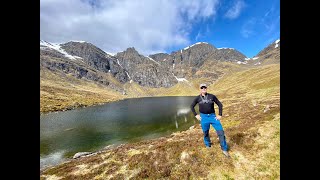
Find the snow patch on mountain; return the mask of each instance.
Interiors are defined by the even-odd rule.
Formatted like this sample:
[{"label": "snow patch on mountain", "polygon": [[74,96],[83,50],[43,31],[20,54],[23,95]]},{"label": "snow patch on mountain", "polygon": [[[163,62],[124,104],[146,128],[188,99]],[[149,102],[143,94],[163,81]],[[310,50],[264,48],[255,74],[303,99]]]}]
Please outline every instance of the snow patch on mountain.
[{"label": "snow patch on mountain", "polygon": [[43,40],[40,40],[40,49],[45,49],[50,48],[48,49],[53,49],[64,55],[66,57],[72,60],[76,60],[74,59],[79,58],[83,59],[81,57],[75,56],[68,54],[65,50],[61,48],[60,44],[55,43],[51,43]]},{"label": "snow patch on mountain", "polygon": [[172,73],[175,78],[180,82],[184,81],[189,82],[187,79],[183,78],[179,78]]},{"label": "snow patch on mountain", "polygon": [[279,39],[275,41],[275,48],[279,47],[279,45],[280,39]]},{"label": "snow patch on mountain", "polygon": [[159,65],[161,64],[148,56],[147,57],[147,58]]},{"label": "snow patch on mountain", "polygon": [[[209,44],[206,42],[198,42],[190,46],[183,48],[183,50],[186,50],[196,45],[203,44]],[[182,49],[181,52],[182,54]]]}]

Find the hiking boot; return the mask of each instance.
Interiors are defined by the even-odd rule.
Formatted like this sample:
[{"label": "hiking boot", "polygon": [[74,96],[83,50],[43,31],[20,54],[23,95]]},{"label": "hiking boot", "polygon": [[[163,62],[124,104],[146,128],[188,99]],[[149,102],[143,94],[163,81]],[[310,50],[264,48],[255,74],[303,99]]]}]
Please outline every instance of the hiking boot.
[{"label": "hiking boot", "polygon": [[230,157],[228,152],[226,151],[222,151],[223,153],[226,157]]}]

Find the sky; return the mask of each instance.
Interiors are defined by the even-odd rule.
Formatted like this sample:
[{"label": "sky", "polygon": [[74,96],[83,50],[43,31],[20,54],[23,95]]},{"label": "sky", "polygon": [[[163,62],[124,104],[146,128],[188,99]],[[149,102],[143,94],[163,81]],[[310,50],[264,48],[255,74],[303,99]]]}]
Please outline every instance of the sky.
[{"label": "sky", "polygon": [[205,42],[209,43],[217,48],[234,48],[250,58],[256,55],[264,48],[278,39],[280,39],[280,0],[169,0],[53,0],[40,0],[40,39],[53,43],[65,43],[71,41],[85,41],[94,44],[105,52],[113,54],[124,51],[129,47],[133,47],[141,54],[146,56],[157,53],[171,53],[179,50],[198,42]]}]

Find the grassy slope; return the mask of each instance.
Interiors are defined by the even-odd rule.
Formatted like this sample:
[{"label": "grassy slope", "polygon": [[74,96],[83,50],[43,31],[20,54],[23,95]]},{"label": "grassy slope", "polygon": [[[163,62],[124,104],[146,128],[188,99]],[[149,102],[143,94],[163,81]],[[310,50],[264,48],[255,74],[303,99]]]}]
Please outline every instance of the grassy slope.
[{"label": "grassy slope", "polygon": [[[64,110],[73,108],[74,107],[88,106],[96,104],[119,100],[125,98],[120,93],[112,90],[100,85],[98,85],[90,81],[87,81],[82,79],[78,79],[70,75],[65,75],[57,73],[53,73],[45,69],[41,69],[40,74],[40,112],[47,112]],[[114,80],[115,84],[118,81]]]},{"label": "grassy slope", "polygon": [[216,135],[213,129],[210,130],[210,135],[214,146],[210,149],[204,148],[201,127],[197,121],[194,128],[180,133],[171,134],[171,136],[132,144],[127,144],[113,149],[105,150],[95,155],[73,160],[49,169],[41,173],[41,179],[59,178],[66,179],[122,179],[126,178],[141,179],[251,179],[280,179],[280,78],[280,64],[261,67],[228,75],[211,85],[209,91],[217,95],[224,105],[224,116],[222,122],[225,129],[227,141],[229,145],[231,158],[229,159],[222,155]]},{"label": "grassy slope", "polygon": [[181,82],[170,88],[153,88],[145,87],[141,86],[134,82],[130,83],[129,82],[123,85],[113,78],[108,76],[116,86],[120,87],[124,87],[126,95],[122,95],[122,94],[111,89],[94,83],[90,81],[83,79],[78,79],[70,75],[66,75],[58,73],[59,72],[54,73],[43,68],[40,72],[40,113],[48,112],[65,110],[83,106],[88,106],[96,104],[105,103],[120,100],[126,98],[148,97],[153,96],[184,96],[193,95],[197,90],[194,84],[192,83]]}]

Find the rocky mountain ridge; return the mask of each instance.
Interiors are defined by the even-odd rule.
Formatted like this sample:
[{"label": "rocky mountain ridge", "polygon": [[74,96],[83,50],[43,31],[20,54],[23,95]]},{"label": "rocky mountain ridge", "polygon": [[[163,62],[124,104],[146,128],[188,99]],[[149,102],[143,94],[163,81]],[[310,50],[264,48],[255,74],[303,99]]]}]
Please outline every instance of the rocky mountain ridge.
[{"label": "rocky mountain ridge", "polygon": [[[262,63],[265,59],[272,57],[281,58],[276,53],[280,51],[280,40],[268,46],[257,55],[260,57],[248,58],[240,52],[233,48],[218,48],[206,42],[199,42],[177,51],[172,52],[171,54],[163,53],[152,54],[148,56],[141,55],[134,47],[127,48],[125,51],[117,53],[113,56],[105,52],[91,43],[80,41],[72,41],[62,44],[55,44],[40,40],[40,68],[46,68],[52,71],[58,70],[67,74],[71,74],[78,78],[85,78],[107,86],[110,86],[119,91],[123,91],[122,85],[133,81],[142,86],[155,88],[162,87],[171,87],[179,82],[183,80],[187,81],[193,78],[197,78],[208,73],[199,73],[203,71],[202,67],[207,64],[210,65],[222,62],[228,62],[236,64],[246,64],[252,60],[251,64],[258,65]],[[212,78],[217,79],[225,73],[217,72],[211,69]],[[279,48],[272,48],[272,46],[279,46]],[[258,61],[252,61],[260,58]]]},{"label": "rocky mountain ridge", "polygon": [[260,51],[257,55],[252,58],[248,58],[246,59],[247,64],[254,65],[263,65],[272,64],[276,64],[280,63],[280,39],[277,39],[277,40],[271,43],[266,47]]},{"label": "rocky mountain ridge", "polygon": [[122,52],[117,53],[115,56],[117,58],[118,62],[128,73],[129,78],[140,85],[150,87],[170,87],[178,82],[176,78],[171,73],[167,71],[167,69],[158,62],[153,59],[149,57],[146,57],[138,53],[135,49],[132,47]]},{"label": "rocky mountain ridge", "polygon": [[75,77],[79,79],[84,78],[111,88],[121,92],[123,89],[117,85],[120,82],[127,82],[128,78],[123,68],[115,62],[115,58],[108,55],[94,46],[88,43],[73,42],[60,45],[46,42],[47,41],[40,41],[40,70],[43,68],[47,69],[53,72],[57,71],[66,74],[70,74]]}]

